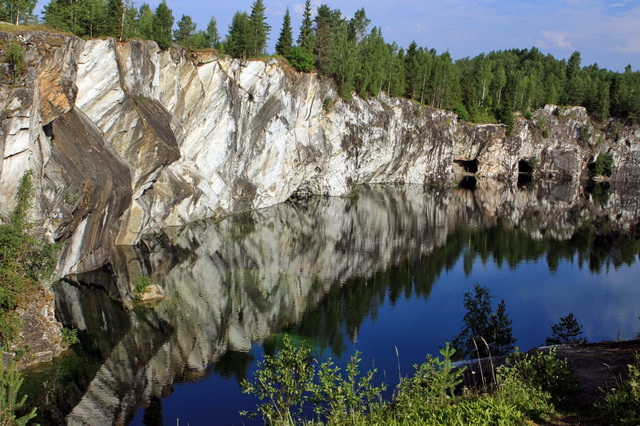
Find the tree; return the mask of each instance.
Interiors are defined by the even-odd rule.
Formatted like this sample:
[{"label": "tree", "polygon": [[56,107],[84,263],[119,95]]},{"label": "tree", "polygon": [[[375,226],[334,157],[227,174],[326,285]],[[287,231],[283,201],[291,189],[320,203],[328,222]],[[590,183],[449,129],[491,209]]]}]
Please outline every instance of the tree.
[{"label": "tree", "polygon": [[161,48],[165,49],[171,46],[172,38],[172,28],[174,23],[174,19],[172,11],[167,5],[166,0],[163,0],[158,6],[155,11],[153,21],[153,40],[156,41]]},{"label": "tree", "polygon": [[108,0],[107,7],[107,24],[106,35],[116,38],[120,41],[124,40],[125,25],[126,7],[123,0]]},{"label": "tree", "polygon": [[188,50],[192,49],[191,48],[191,38],[196,30],[197,26],[189,15],[182,15],[181,19],[178,21],[177,26],[178,27],[174,32],[174,38],[177,44]]},{"label": "tree", "polygon": [[314,47],[313,22],[311,18],[311,5],[310,0],[306,0],[305,5],[305,9],[303,15],[303,19],[301,24],[299,36],[297,42],[300,47],[309,54],[313,54]]},{"label": "tree", "polygon": [[37,0],[4,0],[0,2],[0,20],[12,22],[16,25],[26,22],[32,15],[34,9],[37,3]]},{"label": "tree", "polygon": [[271,28],[266,19],[265,10],[266,9],[262,0],[256,0],[252,5],[251,13],[249,21],[250,23],[250,47],[249,56],[257,57],[263,54],[266,48],[269,34]]},{"label": "tree", "polygon": [[244,12],[236,12],[229,28],[229,33],[225,42],[225,52],[234,57],[245,59],[248,55],[251,43],[251,26],[249,16]]},{"label": "tree", "polygon": [[145,40],[151,40],[153,37],[153,26],[154,14],[151,8],[147,3],[143,3],[139,9],[138,18],[138,32],[140,37]]},{"label": "tree", "polygon": [[289,8],[287,8],[283,21],[283,23],[279,38],[275,47],[277,53],[287,58],[290,55],[293,44],[293,35],[292,31],[290,13]]},{"label": "tree", "polygon": [[578,337],[582,332],[582,327],[572,313],[570,313],[565,317],[561,318],[559,323],[552,326],[552,336],[545,339],[545,344],[548,345],[571,344],[579,344],[586,343],[587,339],[584,337]]},{"label": "tree", "polygon": [[217,27],[217,21],[213,16],[209,21],[206,32],[210,43],[210,47],[217,49],[220,47],[220,39]]},{"label": "tree", "polygon": [[463,318],[464,325],[458,335],[453,340],[452,345],[457,351],[458,357],[477,356],[481,357],[503,355],[512,351],[516,340],[512,335],[511,322],[506,313],[506,304],[504,300],[501,301],[496,312],[492,311],[491,302],[493,298],[487,288],[475,283],[473,293],[469,292],[465,293],[463,304],[467,311]]}]

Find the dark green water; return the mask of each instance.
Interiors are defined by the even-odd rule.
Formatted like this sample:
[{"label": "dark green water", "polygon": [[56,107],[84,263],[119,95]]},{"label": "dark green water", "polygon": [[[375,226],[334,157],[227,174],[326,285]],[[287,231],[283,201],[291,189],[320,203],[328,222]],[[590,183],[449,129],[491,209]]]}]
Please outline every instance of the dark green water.
[{"label": "dark green water", "polygon": [[[477,283],[489,288],[496,301],[504,298],[518,346],[525,350],[542,344],[560,318],[573,311],[590,341],[634,337],[640,329],[640,289],[638,255],[640,251],[639,194],[614,188],[596,200],[578,184],[545,184],[526,190],[479,182],[475,191],[446,191],[414,186],[362,187],[349,198],[316,198],[235,216],[220,222],[204,221],[146,238],[138,248],[118,248],[112,264],[94,272],[60,281],[56,286],[57,315],[65,325],[80,330],[81,344],[68,356],[29,375],[27,385],[30,401],[40,407],[40,422],[58,424],[65,422],[156,424],[241,424],[238,410],[252,409],[257,401],[241,393],[237,380],[251,376],[261,355],[274,352],[274,339],[286,332],[311,344],[318,359],[332,357],[342,364],[357,350],[363,352],[363,369],[378,368],[378,380],[393,384],[460,331],[464,314],[463,295]],[[129,282],[144,273],[163,288],[167,298],[151,307],[132,303]]]}]

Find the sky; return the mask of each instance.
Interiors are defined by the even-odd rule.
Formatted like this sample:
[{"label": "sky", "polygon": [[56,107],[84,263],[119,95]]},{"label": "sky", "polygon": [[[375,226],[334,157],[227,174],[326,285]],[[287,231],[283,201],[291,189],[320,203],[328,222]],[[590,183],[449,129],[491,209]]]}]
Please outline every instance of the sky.
[{"label": "sky", "polygon": [[[628,63],[634,71],[640,70],[640,0],[397,0],[391,1],[339,0],[312,1],[313,11],[323,2],[333,9],[340,9],[344,16],[351,17],[357,9],[364,7],[372,26],[380,27],[386,41],[406,48],[414,39],[419,46],[436,49],[440,53],[448,50],[453,58],[457,59],[497,50],[538,47],[543,53],[550,53],[558,59],[567,58],[575,51],[580,51],[583,66],[596,63],[601,67],[621,72]],[[198,25],[198,29],[206,29],[210,17],[215,17],[221,37],[226,36],[234,13],[239,10],[250,12],[252,0],[221,1],[201,0],[166,0],[177,22],[183,14],[190,15]],[[286,8],[290,7],[295,39],[298,33],[305,1],[285,0],[264,0],[269,23],[272,27],[268,50],[272,53],[282,25],[282,21]],[[153,10],[161,0],[146,0]],[[47,1],[40,0],[36,11],[40,10]],[[138,8],[143,1],[133,1]]]}]

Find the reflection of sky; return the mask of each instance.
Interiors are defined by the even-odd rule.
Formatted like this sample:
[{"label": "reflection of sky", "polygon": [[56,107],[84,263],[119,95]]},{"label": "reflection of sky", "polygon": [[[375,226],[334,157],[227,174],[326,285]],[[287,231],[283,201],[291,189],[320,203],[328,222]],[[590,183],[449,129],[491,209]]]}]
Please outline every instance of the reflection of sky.
[{"label": "reflection of sky", "polygon": [[395,349],[397,345],[403,374],[409,373],[413,364],[423,362],[426,353],[437,353],[438,349],[459,332],[465,311],[462,302],[464,293],[472,290],[474,283],[489,287],[494,298],[494,309],[501,298],[505,300],[508,314],[513,323],[513,333],[517,340],[516,345],[525,350],[544,344],[544,339],[551,334],[551,326],[572,311],[583,327],[583,335],[590,341],[634,337],[640,330],[640,286],[637,278],[640,271],[639,263],[594,275],[585,267],[579,269],[576,262],[561,261],[556,272],[550,273],[545,260],[523,263],[514,269],[505,266],[498,268],[492,260],[485,265],[479,260],[475,261],[473,270],[469,277],[464,276],[461,258],[451,270],[442,274],[435,284],[428,300],[399,299],[393,307],[387,300],[379,310],[375,321],[367,320],[360,330],[357,343],[351,347],[363,352],[370,363],[396,377],[398,369]]},{"label": "reflection of sky", "polygon": [[[577,261],[560,260],[556,271],[551,274],[544,256],[536,261],[523,262],[513,269],[505,262],[500,269],[491,258],[485,265],[478,257],[474,262],[471,274],[467,278],[463,270],[463,256],[460,256],[455,266],[448,271],[442,271],[427,300],[414,297],[401,297],[392,305],[387,298],[377,310],[375,319],[368,318],[363,321],[354,344],[346,340],[346,349],[337,363],[344,367],[350,355],[357,350],[362,353],[361,371],[378,368],[377,380],[387,382],[391,393],[400,376],[412,374],[413,365],[424,362],[427,353],[437,354],[439,348],[459,333],[465,311],[462,303],[465,292],[471,291],[475,283],[489,287],[496,307],[500,299],[505,299],[508,315],[512,322],[514,337],[518,338],[516,345],[525,350],[541,345],[551,333],[551,326],[572,311],[583,327],[584,335],[589,341],[633,337],[640,329],[640,286],[637,278],[640,272],[640,264],[636,262],[630,266],[603,268],[600,274],[591,273],[586,265],[579,269]],[[203,381],[176,385],[173,393],[162,401],[164,421],[169,425],[179,419],[181,424],[248,424],[247,419],[236,414],[241,410],[254,410],[257,401],[250,396],[242,395],[236,379],[226,379],[212,372]],[[139,410],[132,424],[142,424],[143,410]],[[259,360],[262,353],[260,346],[254,345],[252,353]],[[255,362],[250,366],[249,377],[253,377]],[[323,360],[332,355],[325,352]]]}]

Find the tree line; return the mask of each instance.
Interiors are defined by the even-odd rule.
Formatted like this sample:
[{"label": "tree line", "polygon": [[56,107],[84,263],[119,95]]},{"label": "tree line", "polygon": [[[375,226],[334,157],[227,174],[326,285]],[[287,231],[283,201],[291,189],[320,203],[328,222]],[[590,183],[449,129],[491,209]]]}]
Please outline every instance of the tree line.
[{"label": "tree line", "polygon": [[[406,48],[385,41],[379,27],[372,27],[364,9],[359,9],[350,19],[324,3],[312,12],[311,1],[307,0],[298,34],[294,36],[289,9],[285,13],[276,45],[276,54],[287,59],[292,67],[301,72],[316,71],[331,78],[336,82],[340,96],[348,100],[354,93],[366,98],[382,92],[414,100],[418,103],[455,111],[461,119],[476,122],[495,122],[512,123],[515,110],[527,115],[548,103],[584,106],[595,119],[603,121],[610,117],[616,117],[632,123],[640,123],[640,72],[632,70],[629,64],[622,73],[602,69],[596,64],[582,67],[580,52],[574,52],[568,60],[559,60],[534,48],[499,51],[454,61],[447,51],[441,53],[413,42]],[[236,58],[255,58],[265,55],[271,29],[266,19],[266,10],[263,0],[255,0],[249,12],[239,11],[235,14],[224,39],[219,36],[216,19],[211,17],[206,30],[198,30],[191,16],[183,15],[176,23],[172,11],[164,0],[154,11],[146,2],[137,9],[130,0],[52,0],[44,7],[43,22],[57,30],[70,32],[81,37],[114,37],[121,41],[134,38],[155,40],[163,49],[175,43],[189,50],[212,48]],[[35,0],[0,0],[0,19],[11,20],[30,19]]]}]

